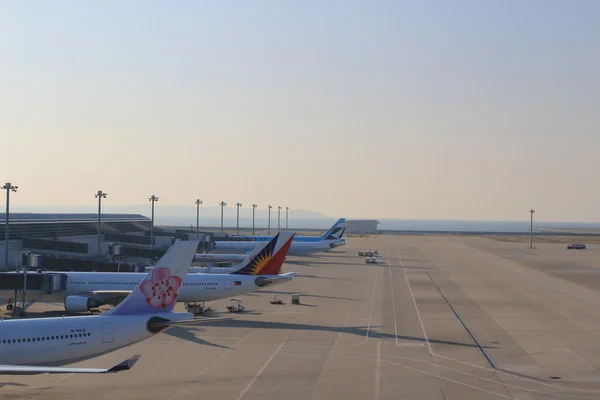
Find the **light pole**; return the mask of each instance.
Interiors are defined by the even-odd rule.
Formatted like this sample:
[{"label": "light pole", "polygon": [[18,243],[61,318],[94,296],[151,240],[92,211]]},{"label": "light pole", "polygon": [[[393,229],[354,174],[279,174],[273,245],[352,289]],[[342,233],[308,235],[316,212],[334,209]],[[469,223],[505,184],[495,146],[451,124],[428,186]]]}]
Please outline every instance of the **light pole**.
[{"label": "light pole", "polygon": [[270,226],[271,220],[270,218],[272,206],[270,205],[268,205],[268,234],[270,237]]},{"label": "light pole", "polygon": [[158,201],[159,199],[158,197],[153,194],[149,199],[151,203],[151,246],[154,251],[154,203]]},{"label": "light pole", "polygon": [[289,207],[286,206],[286,229],[284,230],[288,231],[288,219]]},{"label": "light pole", "polygon": [[252,234],[254,237],[255,233],[255,210],[257,206],[256,204],[252,204]]},{"label": "light pole", "polygon": [[280,212],[282,208],[281,206],[278,206],[278,234],[280,231]]},{"label": "light pole", "polygon": [[239,236],[239,210],[242,205],[242,204],[238,202],[236,203],[237,211],[237,222],[236,235]]},{"label": "light pole", "polygon": [[220,202],[221,210],[221,239],[224,235],[223,228],[223,207],[227,205],[227,203],[223,201]]},{"label": "light pole", "polygon": [[199,199],[198,198],[195,202],[195,203],[197,206],[197,211],[196,236],[196,240],[199,240],[199,216],[200,204],[202,204],[202,201]]},{"label": "light pole", "polygon": [[97,256],[100,256],[101,238],[101,205],[102,199],[107,197],[107,194],[101,190],[98,190],[96,194],[94,195],[98,200],[98,217],[97,238]]},{"label": "light pole", "polygon": [[534,209],[530,209],[530,245],[530,249],[533,249],[533,215],[535,212],[535,210]]},{"label": "light pole", "polygon": [[4,265],[4,269],[8,271],[8,265],[9,243],[9,220],[10,192],[16,192],[19,186],[13,186],[10,182],[6,182],[2,189],[6,190],[6,199],[5,222],[5,252],[4,256],[5,261]]}]

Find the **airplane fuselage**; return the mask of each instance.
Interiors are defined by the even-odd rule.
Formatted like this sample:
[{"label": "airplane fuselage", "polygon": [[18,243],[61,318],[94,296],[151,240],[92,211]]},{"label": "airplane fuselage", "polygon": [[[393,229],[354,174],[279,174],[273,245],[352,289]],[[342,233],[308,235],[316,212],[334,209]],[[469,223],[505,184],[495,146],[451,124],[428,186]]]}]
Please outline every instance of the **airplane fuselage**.
[{"label": "airplane fuselage", "polygon": [[[270,283],[259,287],[256,283],[258,278],[267,278],[270,276],[241,275],[228,274],[189,274],[185,277],[177,302],[199,302],[216,300],[239,295],[254,291],[262,287],[270,286]],[[132,290],[147,275],[143,273],[109,273],[87,272],[67,272],[68,276],[65,291],[59,293],[65,296],[102,291]]]},{"label": "airplane fuselage", "polygon": [[197,253],[194,257],[194,263],[198,263],[200,264],[205,263],[228,262],[241,262],[246,259],[247,255],[243,254],[211,254]]},{"label": "airplane fuselage", "polygon": [[[211,301],[240,295],[292,279],[279,276],[257,275],[213,274],[187,274],[184,280],[179,293],[178,302],[198,302]],[[44,296],[42,300],[62,300],[69,296],[74,296],[78,295],[87,296],[95,292],[132,291],[146,275],[145,273],[112,273],[90,272],[62,272],[68,275],[65,290],[57,291]],[[0,291],[0,297],[9,298],[13,295],[12,291]],[[34,297],[37,293],[31,292],[30,297]]]},{"label": "airplane fuselage", "polygon": [[[300,242],[292,241],[287,255],[308,255],[320,252],[324,252],[328,251],[335,246],[336,240],[326,240],[320,239],[319,241],[311,242]],[[230,241],[215,241],[215,247],[218,251],[223,249],[239,251],[251,251],[259,244],[265,243],[267,241],[245,240],[234,240]]]},{"label": "airplane fuselage", "polygon": [[165,318],[171,321],[179,321],[194,318],[192,313],[160,313],[152,315],[130,315],[116,316],[112,315],[80,316],[57,318],[38,318],[18,320],[6,320],[0,321],[0,358],[3,364],[63,365],[107,353],[143,340],[154,334],[147,329],[147,321],[153,317]]}]

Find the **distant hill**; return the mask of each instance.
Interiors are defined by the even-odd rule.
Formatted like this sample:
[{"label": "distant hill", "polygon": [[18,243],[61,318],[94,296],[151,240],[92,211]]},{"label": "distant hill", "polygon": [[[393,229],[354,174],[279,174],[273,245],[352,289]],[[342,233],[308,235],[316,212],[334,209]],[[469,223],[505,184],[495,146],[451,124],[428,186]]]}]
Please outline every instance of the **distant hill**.
[{"label": "distant hill", "polygon": [[[172,206],[155,203],[155,220],[157,225],[175,225],[184,226],[196,224],[196,206]],[[306,210],[289,210],[289,228],[311,228],[326,229],[340,217],[330,217],[318,212]],[[11,211],[18,212],[55,213],[97,213],[97,206],[91,205],[89,206],[82,206],[22,207],[14,206]],[[151,213],[151,204],[140,205],[114,206],[108,205],[102,207],[102,211],[106,213],[116,213],[141,214],[149,217]],[[221,207],[217,206],[202,206],[200,210],[200,224],[204,226],[220,226]],[[257,208],[255,212],[255,227],[268,227],[268,208]],[[224,226],[236,226],[236,207],[224,207]],[[252,207],[241,207],[240,212],[240,226],[252,226]],[[271,227],[277,227],[277,209],[275,206],[271,211]],[[285,227],[285,207],[281,211],[281,226]]]}]

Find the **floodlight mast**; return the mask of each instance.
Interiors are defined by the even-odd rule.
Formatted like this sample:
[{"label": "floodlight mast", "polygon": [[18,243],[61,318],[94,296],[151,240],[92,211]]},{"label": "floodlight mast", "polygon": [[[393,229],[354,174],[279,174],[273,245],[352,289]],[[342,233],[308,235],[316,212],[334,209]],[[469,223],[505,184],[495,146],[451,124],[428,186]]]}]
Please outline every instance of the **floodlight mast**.
[{"label": "floodlight mast", "polygon": [[196,240],[199,240],[199,222],[200,210],[200,206],[203,202],[199,199],[198,198],[195,202],[197,208],[196,235]]},{"label": "floodlight mast", "polygon": [[17,193],[18,186],[13,186],[10,182],[6,182],[2,189],[6,190],[6,198],[5,221],[5,240],[4,269],[8,271],[9,239],[9,225],[10,203],[10,191]]},{"label": "floodlight mast", "polygon": [[99,257],[101,253],[101,211],[102,199],[106,198],[107,197],[107,193],[103,192],[102,190],[98,190],[96,194],[94,194],[95,198],[99,199],[98,200],[98,210],[97,243],[97,256]]},{"label": "floodlight mast", "polygon": [[252,215],[252,234],[254,237],[255,233],[255,210],[257,206],[256,204],[252,204],[252,210],[253,208]]},{"label": "floodlight mast", "polygon": [[237,220],[236,231],[236,235],[239,236],[239,210],[242,205],[242,204],[238,202],[236,203],[237,211]]},{"label": "floodlight mast", "polygon": [[226,202],[222,201],[219,203],[221,207],[221,237],[222,239],[224,235],[223,222],[223,209],[227,204]]},{"label": "floodlight mast", "polygon": [[268,205],[268,233],[269,237],[271,233],[270,228],[271,230],[270,224],[271,226],[271,212],[272,206],[270,205]]},{"label": "floodlight mast", "polygon": [[154,207],[156,206],[153,204],[159,200],[159,198],[153,194],[149,199],[151,203],[151,247],[153,251],[155,249],[154,240]]},{"label": "floodlight mast", "polygon": [[285,230],[288,231],[288,214],[290,209],[288,209],[290,208],[286,206],[286,226]]},{"label": "floodlight mast", "polygon": [[530,209],[530,245],[530,249],[533,249],[533,214],[534,216],[535,210],[534,209]]}]

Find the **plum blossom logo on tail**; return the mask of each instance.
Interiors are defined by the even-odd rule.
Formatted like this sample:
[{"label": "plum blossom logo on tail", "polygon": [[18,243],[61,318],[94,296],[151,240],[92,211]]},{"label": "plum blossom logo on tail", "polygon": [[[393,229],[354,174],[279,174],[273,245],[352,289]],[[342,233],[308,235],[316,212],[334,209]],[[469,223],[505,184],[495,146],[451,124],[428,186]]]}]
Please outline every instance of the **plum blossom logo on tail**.
[{"label": "plum blossom logo on tail", "polygon": [[143,281],[140,287],[141,292],[145,295],[147,303],[153,308],[164,308],[176,302],[178,295],[178,289],[181,287],[182,281],[178,276],[171,276],[169,268],[159,267],[153,270],[150,278]]}]

